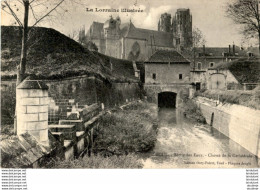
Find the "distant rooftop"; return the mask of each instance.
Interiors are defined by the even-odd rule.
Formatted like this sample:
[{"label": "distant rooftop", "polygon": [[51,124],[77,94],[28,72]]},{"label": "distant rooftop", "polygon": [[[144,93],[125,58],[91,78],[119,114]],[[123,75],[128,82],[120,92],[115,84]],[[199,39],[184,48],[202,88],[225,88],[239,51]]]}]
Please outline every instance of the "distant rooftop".
[{"label": "distant rooftop", "polygon": [[191,62],[188,60],[182,55],[179,52],[175,51],[159,50],[158,50],[145,62],[148,63],[179,63],[185,63],[189,64]]},{"label": "distant rooftop", "polygon": [[230,62],[224,62],[215,66],[216,67],[214,67],[210,69],[214,69],[223,70],[228,69],[241,84],[244,83],[260,83],[260,59],[256,58],[252,58],[248,59],[249,58],[245,58]]}]

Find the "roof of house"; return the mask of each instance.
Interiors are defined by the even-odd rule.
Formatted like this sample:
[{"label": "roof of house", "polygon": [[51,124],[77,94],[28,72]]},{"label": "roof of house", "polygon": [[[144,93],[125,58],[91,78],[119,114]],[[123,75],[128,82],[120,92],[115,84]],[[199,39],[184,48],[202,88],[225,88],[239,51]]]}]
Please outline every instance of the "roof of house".
[{"label": "roof of house", "polygon": [[[229,51],[229,47],[205,47],[205,51],[206,55],[213,56],[223,56],[223,53],[228,53]],[[242,50],[240,47],[236,46],[235,47],[235,53],[237,53],[239,57],[240,56],[246,56],[246,51]],[[196,52],[199,53],[203,53],[203,47],[198,47],[197,49],[196,47]],[[230,52],[231,50],[231,55],[233,55],[233,46],[231,46]]]},{"label": "roof of house", "polygon": [[175,51],[159,50],[158,50],[146,61],[144,62],[149,63],[181,63],[189,63],[191,62],[182,55],[179,52]]},{"label": "roof of house", "polygon": [[260,83],[260,59],[258,58],[252,58],[250,59],[244,58],[242,59],[237,60],[230,62],[224,62],[220,64],[218,64],[214,67],[210,69],[226,70],[229,70],[234,76],[238,81],[240,83]]},{"label": "roof of house", "polygon": [[20,83],[17,87],[17,89],[37,89],[48,90],[48,86],[42,81],[37,79],[37,78],[32,75],[33,76],[29,76]]},{"label": "roof of house", "polygon": [[259,47],[250,47],[245,50],[248,52],[250,52],[256,54],[254,55],[259,55]]},{"label": "roof of house", "polygon": [[[217,58],[223,59],[224,55],[224,53],[229,53],[229,47],[205,47],[205,58],[203,55],[203,47],[196,47],[195,50],[195,54],[196,58],[202,58],[213,59]],[[238,57],[236,58],[242,57],[246,57],[247,55],[247,51],[237,46],[235,46],[235,55],[233,52],[233,47],[232,45],[230,51],[230,55],[226,55],[226,56],[231,57]],[[184,57],[194,58],[194,54],[193,50],[185,50],[181,53],[186,56]],[[203,56],[200,56],[201,55]]]}]

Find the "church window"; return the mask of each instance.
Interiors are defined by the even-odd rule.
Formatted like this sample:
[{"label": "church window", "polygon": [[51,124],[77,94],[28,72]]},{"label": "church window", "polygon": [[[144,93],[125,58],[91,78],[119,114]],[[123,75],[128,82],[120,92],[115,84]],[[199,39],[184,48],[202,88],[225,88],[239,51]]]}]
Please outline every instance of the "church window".
[{"label": "church window", "polygon": [[155,81],[156,79],[156,73],[153,73],[152,77]]},{"label": "church window", "polygon": [[200,70],[202,69],[202,63],[200,62],[198,62],[197,66],[199,71]]},{"label": "church window", "polygon": [[176,40],[176,44],[179,45],[180,43],[180,38],[177,38]]},{"label": "church window", "polygon": [[212,67],[214,66],[214,62],[211,62],[209,66]]},{"label": "church window", "polygon": [[182,74],[179,74],[179,79],[181,80],[183,78]]}]

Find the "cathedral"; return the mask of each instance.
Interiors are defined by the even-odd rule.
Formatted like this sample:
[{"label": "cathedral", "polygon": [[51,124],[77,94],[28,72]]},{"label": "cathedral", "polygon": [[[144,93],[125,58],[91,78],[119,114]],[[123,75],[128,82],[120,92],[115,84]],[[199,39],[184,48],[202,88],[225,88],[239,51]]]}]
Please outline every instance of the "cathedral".
[{"label": "cathedral", "polygon": [[175,15],[171,19],[171,15],[167,13],[162,14],[159,20],[158,25],[158,31],[139,28],[135,27],[131,20],[127,23],[121,23],[120,17],[114,18],[111,16],[109,20],[104,23],[94,22],[92,24],[87,32],[87,39],[96,44],[99,52],[106,55],[122,59],[126,59],[134,61],[144,61],[151,57],[154,52],[158,50],[183,50],[181,49],[192,47],[192,17],[189,9],[178,9]]}]

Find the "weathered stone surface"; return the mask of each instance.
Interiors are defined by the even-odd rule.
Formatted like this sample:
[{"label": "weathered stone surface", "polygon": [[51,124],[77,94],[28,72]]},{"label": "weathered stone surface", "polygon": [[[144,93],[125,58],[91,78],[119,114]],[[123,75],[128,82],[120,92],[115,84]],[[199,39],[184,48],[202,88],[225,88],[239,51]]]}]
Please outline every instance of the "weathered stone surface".
[{"label": "weathered stone surface", "polygon": [[72,132],[76,130],[76,129],[75,125],[50,125],[48,126],[50,131],[53,132]]},{"label": "weathered stone surface", "polygon": [[43,113],[48,112],[48,106],[46,105],[40,106],[42,105],[38,106],[26,106],[27,110],[26,108],[26,113],[40,113],[45,112]]},{"label": "weathered stone surface", "polygon": [[211,122],[212,114],[214,114],[213,125],[211,125],[222,133],[230,138],[255,155],[260,156],[260,151],[258,150],[259,146],[260,118],[260,111],[256,110],[246,107],[238,105],[225,104],[225,105],[221,104],[215,105],[208,99],[204,98],[200,98],[196,101],[201,110],[203,115],[206,119],[207,123],[210,124]]},{"label": "weathered stone surface", "polygon": [[27,133],[25,133],[17,137],[15,137],[11,139],[7,139],[1,140],[1,166],[5,168],[17,168],[28,167],[32,167],[33,163],[37,162],[40,158],[42,158],[47,155],[52,151],[53,151],[55,147],[50,147],[52,148],[45,147],[41,144],[39,144],[33,136]]},{"label": "weathered stone surface", "polygon": [[39,121],[39,117],[38,113],[23,114],[22,113],[20,114],[19,112],[18,119],[19,123],[25,121],[23,122],[35,121]]},{"label": "weathered stone surface", "polygon": [[64,139],[67,140],[72,140],[74,143],[76,140],[76,126],[74,125],[49,125],[49,130],[52,132],[62,132],[64,136]]},{"label": "weathered stone surface", "polygon": [[17,104],[22,105],[39,105],[40,103],[40,98],[38,97],[36,98],[25,98],[21,99],[19,103]]},{"label": "weathered stone surface", "polygon": [[59,120],[59,124],[62,125],[75,125],[76,127],[76,131],[80,131],[83,130],[83,121],[81,120]]}]

